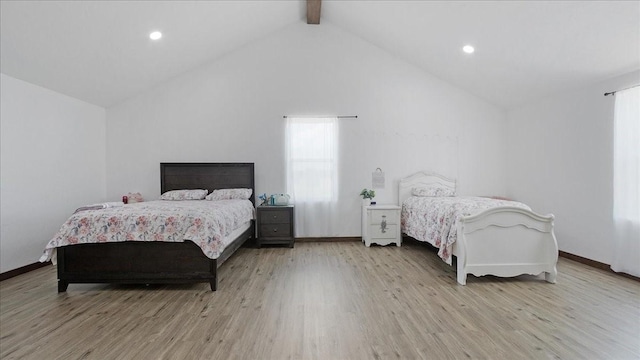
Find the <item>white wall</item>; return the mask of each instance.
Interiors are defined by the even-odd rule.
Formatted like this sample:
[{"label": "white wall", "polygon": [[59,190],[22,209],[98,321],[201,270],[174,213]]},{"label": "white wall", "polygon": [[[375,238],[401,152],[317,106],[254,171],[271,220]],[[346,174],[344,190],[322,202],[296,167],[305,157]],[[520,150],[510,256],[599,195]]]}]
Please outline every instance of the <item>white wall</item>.
[{"label": "white wall", "polygon": [[103,201],[105,197],[105,170],[106,166],[105,143],[105,109],[86,103],[5,75],[0,73],[0,157],[0,197],[1,201],[0,218],[1,227],[0,240],[0,273],[37,262],[47,243],[76,207],[89,203]]},{"label": "white wall", "polygon": [[636,71],[601,83],[550,97],[508,112],[508,163],[507,191],[510,196],[528,203],[535,210],[542,213],[553,213],[555,217],[556,235],[560,250],[611,265],[613,224],[612,214],[613,204],[613,118],[615,97],[602,95],[607,92],[640,83],[640,72]]},{"label": "white wall", "polygon": [[120,105],[107,109],[107,196],[113,201],[129,191],[141,191],[146,198],[158,198],[160,189],[159,162],[255,162],[257,193],[284,192],[284,115],[358,115],[358,119],[341,119],[340,134],[340,190],[342,223],[338,232],[327,236],[355,236],[360,234],[360,189],[371,186],[371,173],[379,166],[387,175],[386,189],[376,191],[378,203],[397,203],[397,180],[420,170],[434,170],[459,179],[461,194],[505,194],[505,154],[506,114],[501,110],[432,76],[380,49],[328,23],[319,27],[298,23],[246,46],[218,60],[178,77]]}]

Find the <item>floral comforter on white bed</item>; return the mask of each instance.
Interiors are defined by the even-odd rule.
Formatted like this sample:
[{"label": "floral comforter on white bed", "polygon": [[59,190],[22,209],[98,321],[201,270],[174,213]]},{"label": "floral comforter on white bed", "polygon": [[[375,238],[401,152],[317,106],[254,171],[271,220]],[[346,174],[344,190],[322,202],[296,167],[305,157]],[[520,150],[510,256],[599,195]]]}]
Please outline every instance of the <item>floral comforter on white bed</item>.
[{"label": "floral comforter on white bed", "polygon": [[447,264],[451,265],[452,247],[457,238],[457,224],[461,217],[475,214],[494,207],[507,206],[518,207],[531,210],[527,205],[519,202],[480,197],[424,197],[412,196],[403,201],[401,219],[402,232],[420,241],[428,242],[439,249],[438,254]]},{"label": "floral comforter on white bed", "polygon": [[47,245],[40,261],[51,260],[55,248],[62,246],[85,243],[136,241],[155,241],[178,242],[190,240],[200,247],[205,255],[212,259],[217,259],[226,246],[225,240],[230,241],[227,237],[232,231],[254,218],[254,207],[250,200],[228,200],[212,201],[204,200],[182,201],[164,201],[160,200],[130,204],[98,210],[88,210],[75,213],[63,224],[59,231]]}]

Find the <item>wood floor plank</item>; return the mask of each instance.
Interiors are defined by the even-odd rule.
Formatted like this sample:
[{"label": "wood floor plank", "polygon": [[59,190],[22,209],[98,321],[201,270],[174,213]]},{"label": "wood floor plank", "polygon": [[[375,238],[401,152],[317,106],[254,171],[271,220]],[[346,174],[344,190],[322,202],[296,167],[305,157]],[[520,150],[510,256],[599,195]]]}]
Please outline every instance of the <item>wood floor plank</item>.
[{"label": "wood floor plank", "polygon": [[406,240],[401,247],[392,246],[367,248],[359,242],[303,242],[292,248],[242,248],[220,268],[218,292],[211,292],[207,284],[179,285],[135,285],[71,284],[66,293],[58,294],[55,267],[49,266],[0,282],[0,358],[5,359],[210,359],[214,358],[235,359],[457,359],[636,359],[640,358],[640,283],[633,280],[562,258],[558,263],[558,284],[547,284],[541,276],[521,276],[511,279],[469,276],[467,286],[456,284],[455,269],[443,263],[432,248]]}]

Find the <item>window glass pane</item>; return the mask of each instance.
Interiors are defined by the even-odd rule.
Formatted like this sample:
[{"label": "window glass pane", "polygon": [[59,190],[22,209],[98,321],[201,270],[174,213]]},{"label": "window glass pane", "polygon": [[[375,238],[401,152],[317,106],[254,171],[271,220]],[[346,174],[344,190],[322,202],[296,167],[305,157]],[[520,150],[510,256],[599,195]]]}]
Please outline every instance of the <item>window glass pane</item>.
[{"label": "window glass pane", "polygon": [[287,171],[288,191],[296,201],[334,201],[337,197],[337,146],[336,131],[337,123],[335,118],[289,118],[287,124]]}]

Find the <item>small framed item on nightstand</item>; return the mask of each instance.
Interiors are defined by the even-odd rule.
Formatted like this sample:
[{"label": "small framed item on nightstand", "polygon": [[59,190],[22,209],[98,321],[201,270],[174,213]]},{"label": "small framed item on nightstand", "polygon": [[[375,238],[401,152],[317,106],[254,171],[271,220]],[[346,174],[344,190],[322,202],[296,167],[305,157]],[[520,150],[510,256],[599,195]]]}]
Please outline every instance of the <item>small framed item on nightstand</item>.
[{"label": "small framed item on nightstand", "polygon": [[287,245],[293,249],[295,240],[294,235],[294,205],[278,206],[261,205],[257,207],[257,245],[259,248],[263,245]]},{"label": "small framed item on nightstand", "polygon": [[366,246],[370,247],[371,244],[386,245],[394,243],[399,247],[402,241],[400,225],[400,215],[401,207],[396,205],[366,205],[362,207],[362,239]]}]

